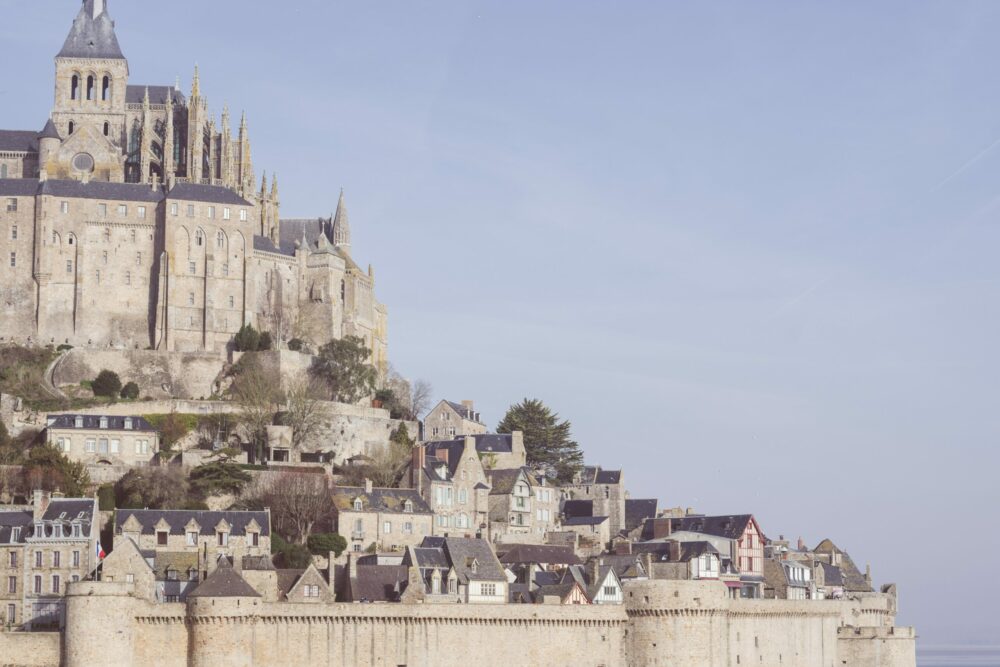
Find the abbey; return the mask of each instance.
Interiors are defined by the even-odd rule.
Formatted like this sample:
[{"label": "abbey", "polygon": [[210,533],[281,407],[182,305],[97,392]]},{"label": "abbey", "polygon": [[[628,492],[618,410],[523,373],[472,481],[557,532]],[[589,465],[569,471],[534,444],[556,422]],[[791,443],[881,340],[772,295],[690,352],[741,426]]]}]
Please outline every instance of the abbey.
[{"label": "abbey", "polygon": [[245,114],[234,138],[229,111],[224,109],[218,126],[201,91],[196,67],[189,97],[175,86],[134,84],[105,0],[85,0],[55,61],[55,100],[50,116],[40,131],[0,130],[0,339],[109,348],[223,352],[244,323],[270,333],[277,341],[298,338],[317,345],[349,334],[365,339],[377,367],[385,371],[387,312],[374,296],[374,274],[370,266],[364,271],[352,260],[350,226],[342,192],[334,215],[312,219],[281,220],[278,180],[265,177],[257,188]]}]

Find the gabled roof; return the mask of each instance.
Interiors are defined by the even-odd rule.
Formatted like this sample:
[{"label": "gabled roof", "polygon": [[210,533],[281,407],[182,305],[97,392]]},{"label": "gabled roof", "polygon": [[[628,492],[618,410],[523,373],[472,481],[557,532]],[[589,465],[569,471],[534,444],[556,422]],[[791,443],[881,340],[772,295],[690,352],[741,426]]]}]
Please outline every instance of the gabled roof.
[{"label": "gabled roof", "polygon": [[14,528],[21,528],[19,538],[16,543],[23,543],[26,537],[28,537],[29,528],[32,524],[33,518],[33,512],[29,510],[0,511],[0,545],[10,544]]},{"label": "gabled roof", "polygon": [[[132,417],[109,415],[90,415],[58,414],[47,417],[47,428],[62,429],[75,429],[121,431],[155,432],[156,430],[145,418],[137,416]],[[132,429],[125,429],[125,420],[130,418],[132,425]],[[102,419],[107,419],[107,426],[101,428],[100,424]],[[82,419],[82,425],[77,428],[76,423],[78,417]]]},{"label": "gabled roof", "polygon": [[604,470],[599,466],[585,466],[578,474],[578,484],[588,485],[591,484],[619,484],[621,481],[621,470]]},{"label": "gabled roof", "polygon": [[[363,511],[370,511],[406,514],[432,514],[431,510],[417,490],[413,489],[385,488],[373,488],[371,493],[367,493],[364,487],[349,487],[341,486],[335,488],[332,493],[332,501],[337,510],[353,511],[355,499],[361,499]],[[404,512],[405,504],[409,500],[412,505],[412,512]]]},{"label": "gabled roof", "polygon": [[868,592],[872,590],[867,581],[847,552],[844,551],[838,547],[829,539],[824,539],[813,551],[816,553],[830,556],[837,554],[840,560],[839,568],[841,569],[845,590],[852,592]]},{"label": "gabled roof", "polygon": [[648,574],[643,567],[639,555],[635,554],[627,555],[621,555],[612,554],[600,556],[601,564],[611,566],[614,570],[619,579],[633,579],[637,578],[648,577]]},{"label": "gabled roof", "polygon": [[749,514],[743,515],[691,516],[670,519],[671,532],[692,532],[706,534],[733,540],[737,540],[742,537],[748,525],[753,520],[753,516]]},{"label": "gabled roof", "polygon": [[350,579],[351,598],[356,602],[363,600],[374,602],[396,602],[407,587],[408,581],[408,568],[404,566],[382,565],[357,565],[357,578]]},{"label": "gabled roof", "polygon": [[37,131],[24,130],[0,130],[0,151],[11,152],[36,152],[38,148],[37,141],[39,134]]},{"label": "gabled roof", "polygon": [[177,183],[167,194],[167,198],[174,200],[195,201],[199,202],[225,204],[249,207],[253,205],[241,197],[234,191],[226,187],[187,183]]},{"label": "gabled roof", "polygon": [[[507,582],[504,569],[487,541],[479,538],[445,538],[445,549],[452,567],[455,571],[461,583],[467,583],[471,580],[482,581],[498,581]],[[472,571],[473,562],[476,564],[476,572]]]},{"label": "gabled roof", "polygon": [[487,472],[487,476],[490,480],[491,488],[490,495],[507,495],[511,494],[518,480],[522,478],[529,483],[529,479],[525,471],[521,468],[513,468],[511,469],[495,469]]},{"label": "gabled roof", "polygon": [[655,518],[658,504],[658,499],[625,499],[625,529],[629,531],[633,530],[641,525],[644,519],[649,518]]},{"label": "gabled roof", "polygon": [[431,547],[416,547],[411,551],[416,562],[412,562],[409,551],[404,557],[404,563],[408,565],[414,565],[423,569],[441,569],[446,570],[450,568],[448,558],[444,551],[443,547]]},{"label": "gabled roof", "polygon": [[842,569],[819,560],[818,565],[822,568],[825,585],[828,586],[843,587],[845,584]]},{"label": "gabled roof", "polygon": [[212,574],[189,594],[189,597],[248,597],[261,598],[260,594],[237,573],[225,560],[221,560],[219,565]]},{"label": "gabled roof", "polygon": [[563,601],[569,598],[574,589],[580,589],[581,593],[586,597],[586,593],[575,580],[563,583],[544,585],[540,586],[535,592],[536,599],[540,600],[545,597],[557,597]]},{"label": "gabled roof", "polygon": [[194,519],[200,527],[200,535],[210,535],[215,533],[215,528],[223,519],[228,524],[232,535],[244,535],[249,524],[254,520],[260,528],[262,536],[270,535],[269,514],[265,511],[218,511],[196,510],[146,510],[118,509],[115,513],[115,534],[121,534],[123,524],[133,515],[142,526],[142,534],[149,535],[156,534],[155,525],[163,519],[170,527],[170,535],[184,535],[189,522]]},{"label": "gabled roof", "polygon": [[575,554],[572,548],[564,546],[538,545],[528,544],[506,544],[502,547],[506,550],[500,555],[499,559],[502,564],[516,564],[531,563],[565,565],[581,564],[580,560]]},{"label": "gabled roof", "polygon": [[446,400],[444,402],[456,412],[458,413],[461,418],[478,423],[482,423],[476,418],[477,414],[475,411],[462,404]]},{"label": "gabled roof", "polygon": [[162,581],[167,579],[167,572],[171,570],[177,572],[180,580],[188,580],[188,571],[193,570],[197,571],[199,567],[199,556],[198,552],[170,551],[156,550],[153,559],[152,567],[156,579]]},{"label": "gabled roof", "polygon": [[55,521],[62,520],[68,522],[77,519],[85,523],[89,523],[93,520],[96,504],[94,499],[55,498],[50,500],[42,519],[46,521]]},{"label": "gabled roof", "polygon": [[182,105],[186,104],[186,98],[184,94],[173,86],[167,86],[153,85],[149,86],[143,85],[129,84],[126,88],[126,103],[133,104],[141,104],[144,100],[147,88],[149,92],[150,104],[165,105],[167,100],[171,98],[173,104],[178,105]]},{"label": "gabled roof", "polygon": [[253,237],[253,246],[254,250],[275,254],[279,254],[289,256],[294,256],[295,252],[294,247],[285,247],[284,244],[280,246],[275,245],[273,241],[267,237],[255,234]]},{"label": "gabled roof", "polygon": [[593,500],[566,500],[563,504],[562,512],[567,519],[582,517],[593,517]]},{"label": "gabled roof", "polygon": [[477,452],[482,453],[512,453],[513,449],[513,436],[510,434],[478,434],[471,436],[474,438]]},{"label": "gabled roof", "polygon": [[71,58],[118,59],[125,60],[122,52],[114,30],[114,24],[106,8],[106,0],[85,0],[57,57]]}]

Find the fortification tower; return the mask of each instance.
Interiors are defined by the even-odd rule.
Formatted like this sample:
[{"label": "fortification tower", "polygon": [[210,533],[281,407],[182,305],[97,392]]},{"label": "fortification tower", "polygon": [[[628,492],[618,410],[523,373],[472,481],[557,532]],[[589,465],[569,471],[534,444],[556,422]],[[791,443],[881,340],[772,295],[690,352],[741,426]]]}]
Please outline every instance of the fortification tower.
[{"label": "fortification tower", "polygon": [[[215,571],[188,596],[187,603],[189,630],[189,667],[217,667],[222,664],[231,667],[251,667],[253,663],[254,627],[258,620],[261,610],[262,598],[224,559]],[[234,646],[241,649],[234,651]]]},{"label": "fortification tower", "polygon": [[64,638],[64,667],[92,667],[96,665],[134,665],[135,613],[133,591],[134,585],[122,582],[104,582],[82,581],[67,584]]}]

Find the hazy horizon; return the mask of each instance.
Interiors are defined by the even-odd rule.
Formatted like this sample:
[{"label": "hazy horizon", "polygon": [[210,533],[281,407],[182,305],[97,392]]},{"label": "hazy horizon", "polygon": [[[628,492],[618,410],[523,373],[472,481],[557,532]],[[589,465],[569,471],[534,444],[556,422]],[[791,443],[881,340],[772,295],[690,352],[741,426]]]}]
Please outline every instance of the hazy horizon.
[{"label": "hazy horizon", "polygon": [[[999,358],[994,349],[1000,328],[996,250],[1000,241],[1000,91],[992,68],[999,56],[1000,4],[988,2],[569,3],[406,2],[350,3],[309,0],[291,3],[178,0],[170,4],[109,1],[133,84],[180,84],[187,94],[195,62],[213,114],[247,112],[257,175],[278,173],[283,217],[330,215],[344,186],[357,262],[374,265],[378,298],[389,306],[389,357],[402,374],[432,382],[436,398],[474,399],[492,429],[514,401],[537,396],[569,421],[591,464],[623,468],[630,494],[709,513],[755,513],[766,535],[815,544],[828,536],[881,582],[900,585],[900,625],[915,624],[923,641],[939,645],[993,640],[997,623],[989,620],[1000,584],[952,561],[972,558],[943,544],[942,534],[974,536],[985,555],[998,550],[1000,538],[982,530],[996,515]],[[0,85],[0,129],[42,129],[52,104],[53,62],[80,4],[74,0],[0,1],[0,35],[15,57]]]}]

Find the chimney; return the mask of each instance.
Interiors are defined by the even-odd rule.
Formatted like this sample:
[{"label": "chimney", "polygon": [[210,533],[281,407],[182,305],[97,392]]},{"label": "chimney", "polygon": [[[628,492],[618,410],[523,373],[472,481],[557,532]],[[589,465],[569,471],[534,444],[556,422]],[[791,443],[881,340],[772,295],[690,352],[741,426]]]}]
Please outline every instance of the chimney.
[{"label": "chimney", "polygon": [[474,401],[470,400],[462,400],[461,402],[462,406],[466,409],[469,414],[470,418],[474,416]]},{"label": "chimney", "polygon": [[422,489],[422,474],[425,464],[426,449],[423,446],[415,445],[411,451],[410,482],[410,486],[421,493]]},{"label": "chimney", "polygon": [[806,551],[806,547],[803,538],[800,536],[797,541],[797,549],[800,551]]},{"label": "chimney", "polygon": [[373,484],[371,480],[366,477],[364,481],[365,493],[370,495],[373,491]]},{"label": "chimney", "polygon": [[35,489],[33,492],[33,500],[32,500],[34,519],[39,520],[42,518],[50,503],[50,496],[48,492],[40,489]]},{"label": "chimney", "polygon": [[354,552],[348,552],[348,577],[352,580],[356,580],[358,576],[357,565],[357,560],[358,554]]},{"label": "chimney", "polygon": [[865,579],[867,584],[869,588],[872,588],[872,583],[871,568],[870,564],[866,564]]},{"label": "chimney", "polygon": [[588,564],[587,572],[590,585],[597,585],[600,573],[600,562],[598,558],[593,558]]},{"label": "chimney", "polygon": [[681,547],[680,542],[676,541],[668,541],[669,549],[669,558],[671,562],[679,562],[681,557]]},{"label": "chimney", "polygon": [[449,461],[449,452],[447,448],[440,448],[436,453],[437,457],[447,465]]},{"label": "chimney", "polygon": [[671,536],[671,518],[664,517],[660,518],[651,519],[653,531],[653,539],[662,539]]},{"label": "chimney", "polygon": [[629,540],[620,540],[615,543],[614,548],[614,553],[617,555],[632,555],[632,542]]},{"label": "chimney", "polygon": [[539,568],[537,564],[533,563],[529,563],[527,570],[527,580],[525,583],[529,585],[529,590],[536,590],[538,587],[535,582],[535,575]]}]

